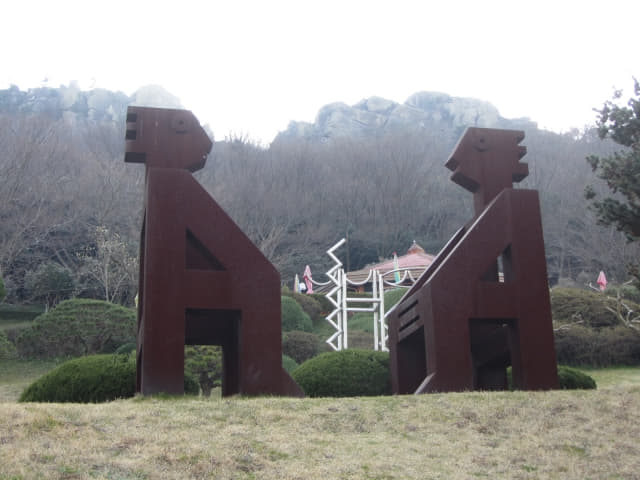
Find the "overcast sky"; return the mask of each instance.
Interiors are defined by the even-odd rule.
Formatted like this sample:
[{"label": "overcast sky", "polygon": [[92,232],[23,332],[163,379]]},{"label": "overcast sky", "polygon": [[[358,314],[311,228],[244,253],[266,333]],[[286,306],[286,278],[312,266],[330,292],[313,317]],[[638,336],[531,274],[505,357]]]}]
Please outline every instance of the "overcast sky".
[{"label": "overcast sky", "polygon": [[24,89],[45,84],[54,87],[77,80],[82,88],[100,87],[132,94],[140,86],[157,83],[175,95],[222,139],[230,133],[245,134],[266,144],[292,120],[313,121],[320,106],[339,100],[350,105],[374,95],[401,102],[417,91],[438,91],[490,101],[506,118],[528,116],[542,127],[563,131],[595,122],[594,109],[610,98],[615,86],[631,94],[633,76],[640,77],[640,58],[637,26],[640,15],[640,2],[634,0],[582,1],[553,0],[502,1],[305,0],[223,1],[91,1],[39,1],[21,0],[2,3],[0,89],[15,84]]}]

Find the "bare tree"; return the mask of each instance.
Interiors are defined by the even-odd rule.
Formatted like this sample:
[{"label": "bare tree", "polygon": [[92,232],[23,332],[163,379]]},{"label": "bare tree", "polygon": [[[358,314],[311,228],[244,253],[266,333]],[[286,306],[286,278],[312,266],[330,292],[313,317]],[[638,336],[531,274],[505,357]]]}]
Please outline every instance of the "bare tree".
[{"label": "bare tree", "polygon": [[93,231],[93,248],[89,247],[81,256],[81,273],[87,278],[89,283],[97,284],[101,292],[101,297],[110,302],[120,301],[125,304],[127,299],[131,301],[137,286],[137,279],[138,261],[130,252],[128,246],[119,234],[111,232],[105,226],[97,226]]}]

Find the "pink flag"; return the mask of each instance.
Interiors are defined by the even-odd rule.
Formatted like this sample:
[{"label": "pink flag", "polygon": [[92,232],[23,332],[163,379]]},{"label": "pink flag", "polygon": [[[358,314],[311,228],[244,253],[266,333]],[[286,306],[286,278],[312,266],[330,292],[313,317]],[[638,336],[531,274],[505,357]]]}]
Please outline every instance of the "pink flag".
[{"label": "pink flag", "polygon": [[309,265],[306,265],[303,275],[303,279],[307,287],[306,292],[308,294],[312,294],[313,292],[313,288],[311,271]]},{"label": "pink flag", "polygon": [[600,272],[597,279],[597,284],[598,284],[601,291],[605,291],[607,284],[607,280],[605,275],[603,271],[600,271]]}]

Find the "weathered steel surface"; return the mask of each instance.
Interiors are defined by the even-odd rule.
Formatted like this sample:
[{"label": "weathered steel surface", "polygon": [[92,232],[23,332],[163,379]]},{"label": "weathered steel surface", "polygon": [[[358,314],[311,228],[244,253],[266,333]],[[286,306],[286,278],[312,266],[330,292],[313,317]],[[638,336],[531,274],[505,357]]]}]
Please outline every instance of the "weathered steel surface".
[{"label": "weathered steel surface", "polygon": [[183,393],[184,345],[221,345],[223,349],[223,395],[242,394],[248,395],[269,394],[302,396],[302,390],[281,367],[280,278],[275,268],[190,174],[203,167],[213,144],[190,111],[136,107],[128,107],[125,162],[146,163],[145,210],[141,238],[138,316],[138,360],[137,391],[146,394],[162,392],[177,394]]},{"label": "weathered steel surface", "polygon": [[557,375],[543,239],[538,194],[533,190],[514,190],[511,183],[520,181],[528,175],[528,166],[520,161],[527,149],[518,145],[525,135],[520,131],[468,128],[462,136],[446,166],[453,171],[452,180],[474,194],[475,216],[468,225],[458,231],[403,299],[388,316],[393,393],[414,393],[506,388],[506,367],[512,366],[514,385],[522,389],[548,389],[557,387]]}]

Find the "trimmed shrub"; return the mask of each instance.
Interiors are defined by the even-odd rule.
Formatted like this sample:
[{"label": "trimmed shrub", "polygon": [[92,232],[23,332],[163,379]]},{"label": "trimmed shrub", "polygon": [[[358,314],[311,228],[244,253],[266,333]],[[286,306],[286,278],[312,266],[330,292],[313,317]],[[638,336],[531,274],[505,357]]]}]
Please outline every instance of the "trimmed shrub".
[{"label": "trimmed shrub", "polygon": [[[136,364],[135,355],[100,354],[83,357],[67,361],[38,379],[25,389],[18,401],[23,402],[99,403],[117,399],[133,397],[135,393],[136,379]],[[185,394],[197,395],[199,391],[198,382],[191,376],[185,373],[184,384]]]},{"label": "trimmed shrub", "polygon": [[200,391],[199,382],[190,374],[185,371],[184,378],[184,391],[185,395],[198,395]]},{"label": "trimmed shrub", "polygon": [[193,377],[196,381],[204,396],[209,397],[213,388],[222,384],[222,349],[220,346],[204,345],[194,345],[192,346],[185,346],[185,373]]},{"label": "trimmed shrub", "polygon": [[[556,287],[550,292],[553,321],[558,324],[574,323],[579,320],[583,320],[583,326],[595,328],[613,327],[621,323],[618,317],[606,308],[615,310],[618,305],[616,298],[599,292],[570,288],[560,288]],[[630,300],[625,300],[625,304],[636,312],[640,312],[640,305]]]},{"label": "trimmed shrub", "polygon": [[282,331],[285,332],[295,330],[309,332],[312,330],[312,322],[308,314],[305,313],[297,302],[292,297],[286,296],[281,296],[282,306],[281,318],[282,322]]},{"label": "trimmed shrub", "polygon": [[596,329],[585,327],[581,325],[576,325],[566,329],[555,332],[555,347],[558,362],[566,365],[602,367],[620,365],[640,365],[640,332],[624,326],[617,326],[613,328],[604,328]]},{"label": "trimmed shrub", "polygon": [[131,355],[109,355],[105,354],[84,357],[68,361],[60,365],[31,384],[21,395],[19,402],[68,402],[91,403],[110,401],[115,399],[132,397],[135,393],[136,377],[136,370],[135,357]]},{"label": "trimmed shrub", "polygon": [[84,299],[74,299],[61,302],[53,309],[37,317],[29,328],[23,329],[16,342],[19,357],[46,359],[54,358],[75,357],[99,353],[112,353],[122,345],[136,342],[136,316],[134,310],[104,301]]},{"label": "trimmed shrub", "polygon": [[293,372],[298,366],[298,364],[295,360],[288,356],[283,354],[282,357],[282,365],[285,371],[289,373]]},{"label": "trimmed shrub", "polygon": [[[619,309],[621,314],[626,314],[626,308],[612,295],[615,291],[609,291],[605,294],[599,292],[567,288],[554,288],[551,293],[551,302],[554,325],[559,326],[581,320],[583,322],[555,332],[555,345],[558,362],[566,365],[602,367],[616,365],[640,365],[640,332],[625,326],[614,312]],[[626,298],[623,303],[635,312],[640,312],[640,305]]]},{"label": "trimmed shrub", "polygon": [[324,317],[331,312],[334,308],[330,301],[324,294],[313,293],[315,294],[309,294],[308,296],[316,300],[320,306],[322,316]]},{"label": "trimmed shrub", "polygon": [[314,298],[310,295],[297,293],[292,293],[291,296],[301,307],[304,312],[310,317],[313,324],[315,325],[323,321],[325,317],[322,313],[322,308],[319,302]]},{"label": "trimmed shrub", "polygon": [[301,363],[317,355],[320,350],[320,343],[318,337],[314,334],[300,331],[285,332],[282,345],[282,352],[293,359],[296,363]]},{"label": "trimmed shrub", "polygon": [[558,366],[558,376],[559,384],[561,389],[596,389],[597,387],[595,380],[584,372],[565,366]]},{"label": "trimmed shrub", "polygon": [[618,293],[622,299],[631,301],[637,304],[640,304],[640,291],[636,283],[632,284],[629,284],[617,286],[613,286],[611,285],[607,286],[606,293],[611,296],[616,296]]},{"label": "trimmed shrub", "polygon": [[0,330],[0,360],[5,360],[14,358],[16,355],[16,351],[15,347],[11,341],[7,337],[7,336],[3,330]]},{"label": "trimmed shrub", "polygon": [[368,350],[348,349],[343,351],[323,353],[305,362],[292,372],[292,376],[309,397],[338,397],[390,395],[391,389],[389,363],[389,354],[385,352],[380,352]]}]

